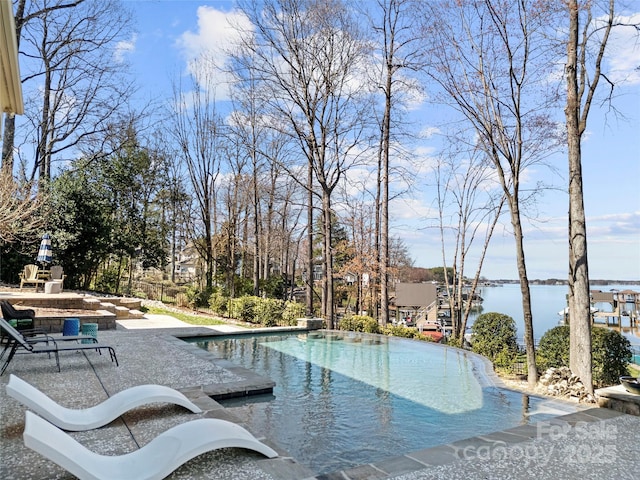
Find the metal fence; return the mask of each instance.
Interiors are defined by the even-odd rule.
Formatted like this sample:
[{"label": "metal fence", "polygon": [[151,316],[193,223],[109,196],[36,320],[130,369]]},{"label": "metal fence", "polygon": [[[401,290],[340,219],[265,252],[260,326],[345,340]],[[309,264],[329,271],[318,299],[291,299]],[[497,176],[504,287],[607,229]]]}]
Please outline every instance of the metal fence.
[{"label": "metal fence", "polygon": [[140,281],[133,281],[131,295],[142,297],[152,300],[157,300],[165,303],[182,304],[185,298],[184,293],[188,287],[184,286],[166,285],[162,283],[152,283]]}]

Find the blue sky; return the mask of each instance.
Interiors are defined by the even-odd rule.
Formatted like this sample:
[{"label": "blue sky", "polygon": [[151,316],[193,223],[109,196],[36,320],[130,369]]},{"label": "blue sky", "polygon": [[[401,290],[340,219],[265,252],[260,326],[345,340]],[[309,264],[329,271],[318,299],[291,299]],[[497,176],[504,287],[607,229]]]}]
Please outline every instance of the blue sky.
[{"label": "blue sky", "polygon": [[[590,278],[597,279],[640,280],[640,71],[633,68],[640,66],[640,46],[625,35],[613,36],[609,65],[623,81],[615,105],[621,115],[617,116],[605,108],[593,107],[583,147],[583,168],[588,237]],[[123,53],[131,63],[140,89],[140,98],[169,99],[171,95],[171,82],[188,72],[187,62],[203,50],[223,43],[229,32],[225,27],[225,16],[232,14],[230,2],[180,0],[132,0],[125,3],[135,12],[138,32],[123,46]],[[542,179],[557,186],[558,191],[546,191],[540,198],[536,209],[534,222],[525,222],[525,252],[530,278],[567,278],[568,263],[566,171],[566,153],[560,152],[550,160],[558,169],[559,175],[544,171],[531,172],[531,181]],[[418,185],[411,194],[398,202],[393,209],[393,234],[400,236],[408,246],[417,266],[430,267],[442,265],[438,232],[425,226],[434,214],[432,198]],[[508,220],[505,216],[504,225],[497,228],[483,269],[483,275],[488,278],[516,279],[515,252]],[[423,113],[417,112],[418,128],[429,128],[432,120],[426,104]],[[635,13],[636,23],[640,18],[640,11]]]}]

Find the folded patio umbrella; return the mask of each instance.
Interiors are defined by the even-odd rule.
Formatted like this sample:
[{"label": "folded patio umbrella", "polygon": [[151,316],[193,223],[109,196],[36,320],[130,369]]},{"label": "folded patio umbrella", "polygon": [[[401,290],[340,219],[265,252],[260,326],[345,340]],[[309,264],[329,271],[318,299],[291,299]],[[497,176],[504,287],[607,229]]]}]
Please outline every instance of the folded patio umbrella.
[{"label": "folded patio umbrella", "polygon": [[42,238],[39,250],[37,256],[37,261],[43,263],[51,263],[52,261],[51,238],[49,234],[45,233]]}]

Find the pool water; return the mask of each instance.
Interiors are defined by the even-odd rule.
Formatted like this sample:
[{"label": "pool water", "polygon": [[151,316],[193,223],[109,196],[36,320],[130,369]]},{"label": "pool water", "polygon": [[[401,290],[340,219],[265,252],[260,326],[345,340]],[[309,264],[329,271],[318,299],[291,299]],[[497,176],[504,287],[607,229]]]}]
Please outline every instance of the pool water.
[{"label": "pool water", "polygon": [[268,377],[277,383],[272,394],[228,400],[220,403],[245,420],[255,434],[271,439],[319,475],[385,459],[418,450],[504,429],[574,411],[571,405],[494,387],[484,372],[485,364],[470,352],[435,344],[382,336],[335,332],[322,333],[217,337],[194,343],[218,356]]}]

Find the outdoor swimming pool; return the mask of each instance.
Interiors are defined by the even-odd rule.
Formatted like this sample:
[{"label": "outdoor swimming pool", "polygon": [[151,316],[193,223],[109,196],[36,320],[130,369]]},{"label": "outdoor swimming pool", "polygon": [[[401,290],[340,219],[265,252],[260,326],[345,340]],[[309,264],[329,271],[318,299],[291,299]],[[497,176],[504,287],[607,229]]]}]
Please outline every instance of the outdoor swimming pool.
[{"label": "outdoor swimming pool", "polygon": [[272,439],[299,461],[318,473],[327,473],[527,423],[574,411],[571,405],[496,388],[485,373],[485,363],[469,352],[434,344],[390,337],[342,332],[316,332],[308,334],[245,335],[210,338],[193,342],[216,355],[270,378],[276,383],[273,394],[223,401],[223,405],[245,420],[254,433]]}]

